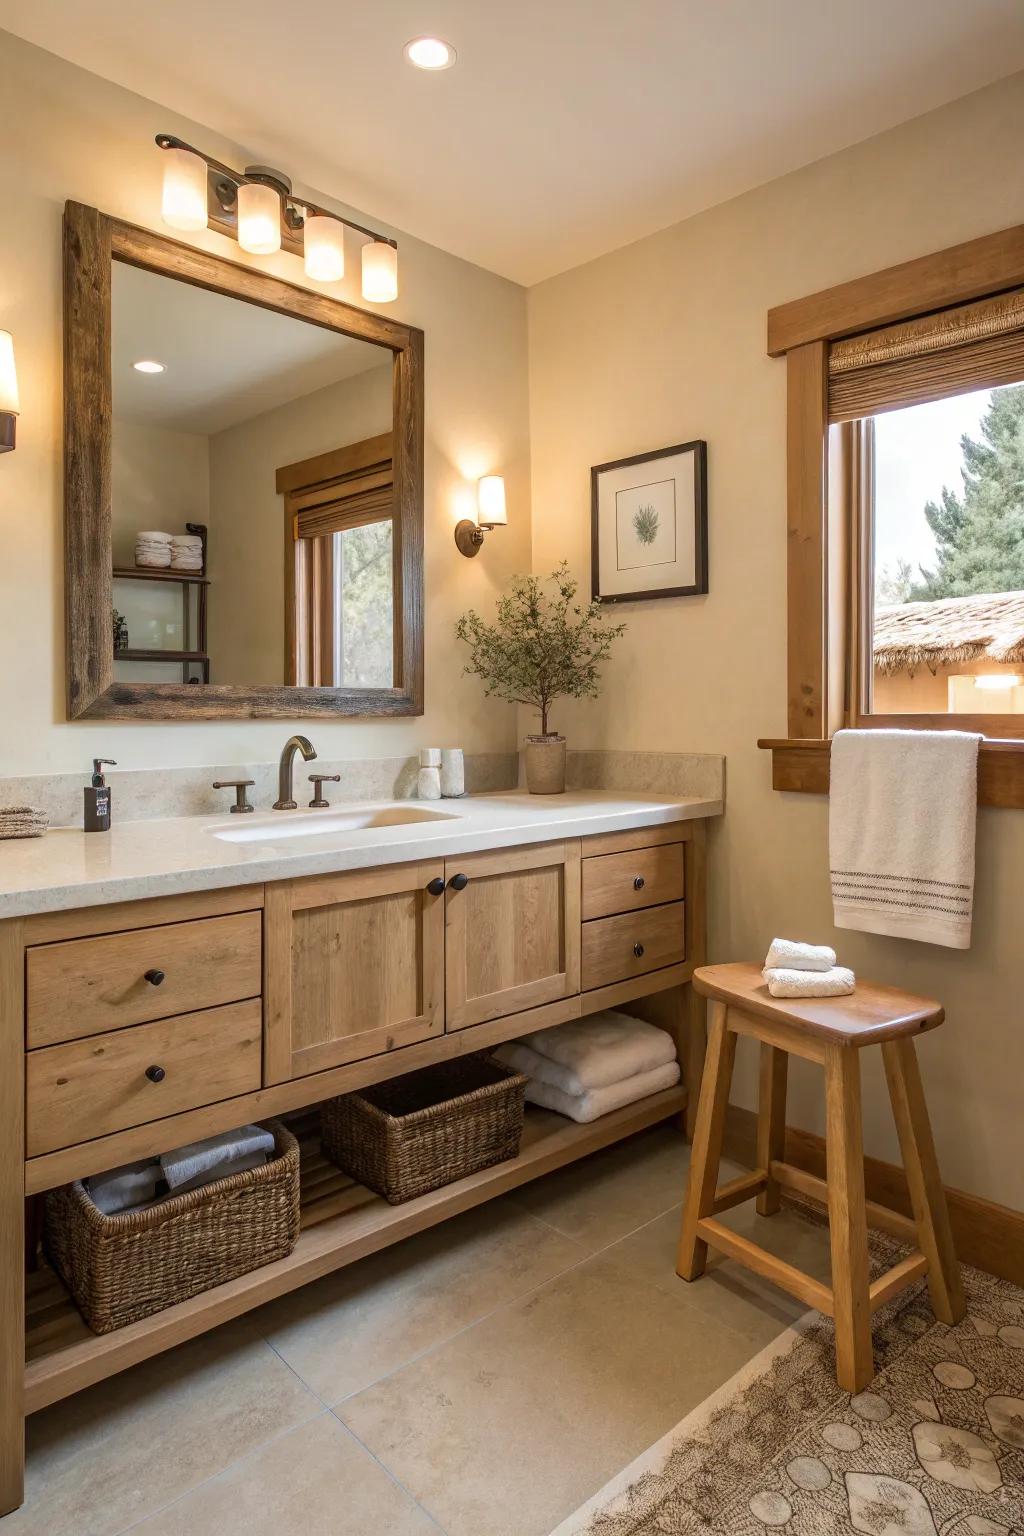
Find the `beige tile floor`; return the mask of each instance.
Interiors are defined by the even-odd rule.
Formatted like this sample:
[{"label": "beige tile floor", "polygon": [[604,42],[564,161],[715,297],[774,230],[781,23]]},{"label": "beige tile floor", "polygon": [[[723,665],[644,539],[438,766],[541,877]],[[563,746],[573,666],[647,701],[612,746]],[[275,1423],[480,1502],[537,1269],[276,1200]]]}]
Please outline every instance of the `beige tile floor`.
[{"label": "beige tile floor", "polygon": [[[28,1424],[27,1504],[0,1524],[0,1536],[233,1536],[542,1536],[741,1367],[800,1312],[800,1306],[727,1261],[712,1260],[705,1279],[689,1287],[674,1276],[674,1248],[689,1148],[667,1125],[653,1130],[362,1262],[37,1415]],[[749,1205],[723,1218],[807,1269],[827,1275],[826,1235],[786,1212],[763,1222]],[[740,1170],[723,1164],[723,1181]]]}]

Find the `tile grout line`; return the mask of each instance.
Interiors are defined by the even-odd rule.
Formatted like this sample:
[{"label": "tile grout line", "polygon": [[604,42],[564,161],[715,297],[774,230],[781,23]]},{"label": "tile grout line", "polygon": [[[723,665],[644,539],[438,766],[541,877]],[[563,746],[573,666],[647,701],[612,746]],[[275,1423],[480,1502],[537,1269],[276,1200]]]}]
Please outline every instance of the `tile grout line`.
[{"label": "tile grout line", "polygon": [[422,1503],[391,1469],[355,1432],[332,1408],[327,1411],[354,1442],[381,1470],[398,1489],[405,1494],[416,1508],[426,1517],[442,1536],[447,1536],[447,1532],[430,1510]]},{"label": "tile grout line", "polygon": [[[146,1523],[171,1509],[195,1493],[246,1462],[253,1456],[266,1450],[269,1445],[331,1413],[330,1409],[322,1403],[320,1409],[308,1417],[277,1431],[250,1447],[243,1454],[166,1502],[149,1511],[126,1526],[119,1527],[111,1536],[129,1536],[130,1532],[144,1528]],[[318,1403],[322,1401],[311,1393]]]}]

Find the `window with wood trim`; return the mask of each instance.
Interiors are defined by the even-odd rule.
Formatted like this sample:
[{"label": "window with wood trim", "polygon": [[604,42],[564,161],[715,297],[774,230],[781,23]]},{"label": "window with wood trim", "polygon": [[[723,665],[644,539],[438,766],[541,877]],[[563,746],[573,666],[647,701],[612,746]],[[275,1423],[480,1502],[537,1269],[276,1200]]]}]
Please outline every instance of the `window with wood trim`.
[{"label": "window with wood trim", "polygon": [[393,498],[393,475],[389,435],[384,435],[287,468],[291,488],[285,492],[286,676],[295,685],[376,689],[393,687],[400,660],[400,637],[396,614],[401,612]]},{"label": "window with wood trim", "polygon": [[830,344],[828,357],[828,413],[830,425],[830,499],[849,546],[849,622],[844,713],[847,724],[933,725],[937,716],[991,735],[1024,735],[1024,383],[1024,292],[1014,292]]},{"label": "window with wood trim", "polygon": [[1024,807],[1024,225],[909,262],[780,307],[768,315],[769,352],[788,361],[788,736],[772,742],[775,787],[821,790],[828,784],[828,747],[832,732],[843,726],[967,728],[983,733],[979,801]]}]

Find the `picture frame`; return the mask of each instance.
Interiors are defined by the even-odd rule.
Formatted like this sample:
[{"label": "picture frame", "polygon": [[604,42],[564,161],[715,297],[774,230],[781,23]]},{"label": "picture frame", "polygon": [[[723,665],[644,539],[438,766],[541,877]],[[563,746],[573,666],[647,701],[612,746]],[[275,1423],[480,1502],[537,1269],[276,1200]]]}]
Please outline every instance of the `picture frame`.
[{"label": "picture frame", "polygon": [[696,440],[591,467],[591,512],[592,598],[605,603],[700,595],[708,593],[707,442]]}]

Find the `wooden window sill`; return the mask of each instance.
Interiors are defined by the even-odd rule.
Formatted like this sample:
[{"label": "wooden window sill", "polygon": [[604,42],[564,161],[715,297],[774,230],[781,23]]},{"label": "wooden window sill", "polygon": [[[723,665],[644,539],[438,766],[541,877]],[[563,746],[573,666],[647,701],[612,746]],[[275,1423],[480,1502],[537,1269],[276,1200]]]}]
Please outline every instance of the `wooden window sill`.
[{"label": "wooden window sill", "polygon": [[[829,794],[831,740],[825,739],[766,739],[758,739],[758,747],[772,753],[772,787],[777,790],[818,794]],[[1024,740],[993,740],[982,741],[979,754],[978,783],[978,805],[1024,809]]]}]

